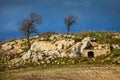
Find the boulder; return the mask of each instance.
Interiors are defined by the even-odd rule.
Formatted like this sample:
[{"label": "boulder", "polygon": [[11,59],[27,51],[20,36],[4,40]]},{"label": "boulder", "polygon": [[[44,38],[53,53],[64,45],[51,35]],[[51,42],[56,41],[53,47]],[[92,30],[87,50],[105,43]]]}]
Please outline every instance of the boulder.
[{"label": "boulder", "polygon": [[52,35],[49,39],[53,41],[56,40],[60,40],[61,39],[61,35],[53,34],[55,35]]},{"label": "boulder", "polygon": [[61,50],[59,51],[64,50],[65,50],[69,48],[76,43],[75,42],[74,40],[61,40],[56,42],[55,43],[57,50]]},{"label": "boulder", "polygon": [[59,56],[61,54],[56,50],[52,50],[54,51],[44,51],[44,54],[49,55],[54,55]]},{"label": "boulder", "polygon": [[17,39],[16,42],[17,44],[21,44],[25,43],[26,40],[24,39]]},{"label": "boulder", "polygon": [[82,44],[83,43],[79,42],[77,43],[71,47],[71,50],[73,54],[78,54],[79,56],[81,52],[81,48]]},{"label": "boulder", "polygon": [[120,64],[120,57],[116,58],[112,61],[118,64]]},{"label": "boulder", "polygon": [[80,49],[82,50],[80,50],[82,53],[85,48],[89,48],[92,44],[90,38],[91,37],[88,37],[84,38],[81,42],[80,47],[81,45]]},{"label": "boulder", "polygon": [[3,51],[4,50],[9,50],[13,49],[13,45],[11,45],[8,43],[4,44],[2,46]]},{"label": "boulder", "polygon": [[25,52],[24,54],[21,58],[24,60],[26,60],[30,58],[32,54],[32,51],[29,50],[26,54]]},{"label": "boulder", "polygon": [[75,38],[75,36],[66,34],[66,35],[63,36],[66,38],[72,38],[70,39]]},{"label": "boulder", "polygon": [[48,42],[43,41],[39,42],[41,41],[37,42],[34,42],[31,46],[30,50],[37,52],[38,51],[52,51],[56,50],[56,46]]},{"label": "boulder", "polygon": [[60,55],[60,57],[68,57],[67,53],[65,52],[61,52]]},{"label": "boulder", "polygon": [[38,60],[42,60],[43,59],[42,54],[43,53],[37,52],[39,53],[33,52],[30,50],[28,52],[24,54],[21,58],[25,61],[25,60],[30,59],[33,61],[31,62],[37,62]]},{"label": "boulder", "polygon": [[21,45],[19,44],[15,44],[14,43],[12,51],[13,49],[15,55],[17,53],[22,53],[24,51],[21,49]]},{"label": "boulder", "polygon": [[120,46],[117,44],[112,44],[112,48],[115,49],[120,49]]},{"label": "boulder", "polygon": [[69,56],[71,58],[79,56],[75,53],[70,53]]},{"label": "boulder", "polygon": [[17,64],[23,61],[22,60],[21,58],[15,58],[13,59],[8,63],[11,65]]}]

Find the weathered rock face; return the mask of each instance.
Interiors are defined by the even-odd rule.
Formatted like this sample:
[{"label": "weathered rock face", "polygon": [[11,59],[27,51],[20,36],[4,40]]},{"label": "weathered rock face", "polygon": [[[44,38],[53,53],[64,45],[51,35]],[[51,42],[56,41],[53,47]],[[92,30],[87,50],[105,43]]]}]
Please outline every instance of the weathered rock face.
[{"label": "weathered rock face", "polygon": [[0,49],[9,50],[13,49],[13,45],[11,45],[8,43],[5,44],[1,46],[3,47]]},{"label": "weathered rock face", "polygon": [[[71,53],[66,53],[68,52],[66,51],[74,44],[75,44],[74,40],[69,41],[71,40],[68,41],[66,40],[59,40],[61,41],[56,41],[53,45],[51,42],[41,41],[34,42],[31,46],[31,48],[27,53],[22,56],[22,59],[25,60],[30,59],[31,57],[32,61],[35,61],[42,60],[45,56],[42,55],[46,55],[46,58],[50,58],[61,57],[69,57],[69,55],[68,54],[70,54]],[[70,56],[70,57],[75,56],[74,54],[76,53],[72,54],[72,52],[71,55]]]},{"label": "weathered rock face", "polygon": [[37,41],[39,42],[34,42],[32,45],[30,50],[35,51],[52,51],[56,50],[56,46],[48,42],[42,41]]},{"label": "weathered rock face", "polygon": [[[43,57],[41,53],[39,52],[41,52],[47,56],[47,57],[50,56],[52,57],[50,58],[54,58],[55,56],[58,57],[75,57],[80,56],[83,51],[85,48],[90,46],[91,44],[90,38],[88,37],[84,39],[83,38],[82,42],[75,43],[75,41],[73,40],[61,40],[57,41],[54,43],[43,41],[38,41],[33,43],[30,50],[25,54],[22,56],[23,60],[25,60],[31,58],[32,55],[32,60],[35,61],[39,60],[37,59],[42,59]],[[41,57],[38,57],[39,56]]]},{"label": "weathered rock face", "polygon": [[62,40],[55,42],[55,43],[57,50],[65,50],[69,48],[76,43],[75,42],[74,40]]},{"label": "weathered rock face", "polygon": [[88,37],[84,38],[81,42],[80,50],[81,48],[80,52],[81,50],[81,54],[82,53],[84,49],[90,46],[91,46],[91,42],[90,37]]},{"label": "weathered rock face", "polygon": [[28,52],[24,54],[21,58],[24,60],[26,60],[30,58],[32,54],[31,50],[30,52],[29,50]]},{"label": "weathered rock face", "polygon": [[79,42],[77,43],[71,47],[71,50],[73,54],[75,54],[80,55],[81,53],[81,48],[82,44],[83,43]]},{"label": "weathered rock face", "polygon": [[93,57],[97,57],[98,56],[110,54],[110,45],[108,44],[101,44],[93,43],[92,46],[94,48],[90,49],[87,49],[83,50],[82,54],[84,55],[82,56],[88,57],[92,56]]},{"label": "weathered rock face", "polygon": [[120,49],[120,46],[117,44],[112,44],[112,48],[115,49]]},{"label": "weathered rock face", "polygon": [[[48,59],[54,59],[55,58],[58,57],[58,55],[56,55],[57,53],[56,51],[53,52],[54,51],[46,52],[46,53],[43,53],[43,52],[35,52],[30,50],[21,57],[23,61],[30,60],[31,58],[32,62],[37,62],[38,60],[48,60]],[[60,56],[59,56],[60,57]]]},{"label": "weathered rock face", "polygon": [[37,62],[38,60],[42,60],[43,59],[42,55],[44,55],[40,52],[37,52],[37,53],[30,50],[28,52],[24,54],[21,58],[23,59],[21,60],[25,60],[23,61],[30,59],[33,61],[31,62]]},{"label": "weathered rock face", "polygon": [[9,54],[13,54],[22,53],[23,52],[22,48],[22,44],[25,43],[25,39],[20,39],[16,40],[4,43],[5,44],[2,44],[0,48],[2,51],[1,53]]},{"label": "weathered rock face", "polygon": [[61,40],[61,38],[62,40],[61,35],[52,35],[50,38],[50,40],[54,41],[55,40]]},{"label": "weathered rock face", "polygon": [[116,63],[119,64],[120,64],[120,57],[117,58],[112,61]]}]

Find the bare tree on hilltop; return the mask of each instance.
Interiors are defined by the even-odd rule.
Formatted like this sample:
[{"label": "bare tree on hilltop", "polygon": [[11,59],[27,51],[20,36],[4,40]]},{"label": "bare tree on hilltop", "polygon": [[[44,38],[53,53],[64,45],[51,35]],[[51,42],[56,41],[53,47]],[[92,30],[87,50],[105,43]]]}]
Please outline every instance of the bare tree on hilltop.
[{"label": "bare tree on hilltop", "polygon": [[30,17],[22,20],[22,24],[20,28],[20,30],[26,38],[27,40],[27,45],[30,50],[31,45],[30,40],[30,35],[33,33],[38,33],[36,29],[35,28],[36,24],[41,24],[42,23],[42,19],[41,16],[38,15],[34,13],[32,13],[28,16]]},{"label": "bare tree on hilltop", "polygon": [[67,30],[67,34],[69,34],[71,29],[71,26],[76,23],[77,18],[73,15],[69,15],[68,17],[64,18],[64,22],[66,25]]}]

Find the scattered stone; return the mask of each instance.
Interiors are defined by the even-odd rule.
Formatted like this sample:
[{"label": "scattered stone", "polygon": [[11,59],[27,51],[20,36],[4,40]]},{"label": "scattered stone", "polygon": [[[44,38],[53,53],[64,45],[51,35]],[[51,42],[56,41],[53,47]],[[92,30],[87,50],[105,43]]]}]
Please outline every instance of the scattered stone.
[{"label": "scattered stone", "polygon": [[120,46],[117,44],[112,44],[112,48],[115,49],[120,49]]},{"label": "scattered stone", "polygon": [[10,43],[5,43],[7,44],[3,44],[2,47],[3,50],[9,50],[13,49],[13,45],[10,45]]}]

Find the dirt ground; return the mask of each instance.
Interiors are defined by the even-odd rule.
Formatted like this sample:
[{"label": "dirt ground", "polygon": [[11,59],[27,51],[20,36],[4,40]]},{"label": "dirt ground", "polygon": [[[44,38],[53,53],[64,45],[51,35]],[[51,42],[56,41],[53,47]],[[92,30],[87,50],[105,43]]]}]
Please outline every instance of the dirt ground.
[{"label": "dirt ground", "polygon": [[0,80],[120,80],[120,66],[98,66],[100,67],[92,66],[93,67],[86,66],[80,67],[82,66],[78,67],[80,66],[76,67],[71,67],[67,66],[69,67],[57,68],[47,68],[43,69],[37,68],[27,69],[11,70],[13,71],[0,72]]}]

